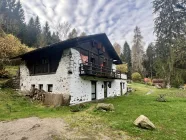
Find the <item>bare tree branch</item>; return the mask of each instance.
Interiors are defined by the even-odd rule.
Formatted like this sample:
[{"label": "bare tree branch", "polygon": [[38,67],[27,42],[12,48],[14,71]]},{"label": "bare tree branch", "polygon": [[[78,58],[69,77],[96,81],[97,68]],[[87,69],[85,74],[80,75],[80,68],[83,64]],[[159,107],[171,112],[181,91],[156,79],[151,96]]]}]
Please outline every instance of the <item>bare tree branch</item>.
[{"label": "bare tree branch", "polygon": [[62,22],[64,23],[59,23],[56,28],[57,33],[58,31],[59,36],[62,41],[68,39],[68,34],[71,29],[71,24],[67,22]]}]

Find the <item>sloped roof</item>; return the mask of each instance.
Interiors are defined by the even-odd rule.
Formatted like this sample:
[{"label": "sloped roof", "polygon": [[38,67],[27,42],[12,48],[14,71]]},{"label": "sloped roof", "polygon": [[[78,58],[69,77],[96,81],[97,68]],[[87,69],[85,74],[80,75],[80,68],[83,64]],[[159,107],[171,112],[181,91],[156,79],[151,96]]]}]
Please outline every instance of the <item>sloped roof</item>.
[{"label": "sloped roof", "polygon": [[39,48],[35,50],[31,51],[21,55],[17,56],[11,59],[15,59],[20,58],[24,60],[30,57],[32,57],[32,55],[43,52],[60,51],[68,48],[72,48],[75,47],[82,42],[90,40],[96,40],[102,43],[105,47],[105,48],[110,56],[113,60],[118,60],[113,63],[118,64],[122,64],[122,62],[120,58],[113,47],[106,34],[104,33],[100,33],[102,34],[88,35],[90,36],[79,37],[71,39],[70,39],[53,44],[49,45],[45,47]]}]

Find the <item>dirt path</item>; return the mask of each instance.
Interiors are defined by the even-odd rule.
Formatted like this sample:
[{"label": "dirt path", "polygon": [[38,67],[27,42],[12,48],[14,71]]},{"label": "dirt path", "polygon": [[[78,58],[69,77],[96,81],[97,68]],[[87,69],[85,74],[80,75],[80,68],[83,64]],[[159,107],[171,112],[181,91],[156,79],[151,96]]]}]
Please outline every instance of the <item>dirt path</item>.
[{"label": "dirt path", "polygon": [[113,137],[109,135],[108,136],[101,132],[95,132],[98,134],[93,134],[83,132],[80,128],[76,127],[73,127],[73,128],[62,119],[60,118],[48,118],[42,119],[35,117],[30,117],[32,118],[28,118],[15,120],[8,122],[0,122],[0,140],[83,140],[96,140],[104,139],[102,140],[122,139],[130,139],[128,136],[119,134],[118,135]]}]

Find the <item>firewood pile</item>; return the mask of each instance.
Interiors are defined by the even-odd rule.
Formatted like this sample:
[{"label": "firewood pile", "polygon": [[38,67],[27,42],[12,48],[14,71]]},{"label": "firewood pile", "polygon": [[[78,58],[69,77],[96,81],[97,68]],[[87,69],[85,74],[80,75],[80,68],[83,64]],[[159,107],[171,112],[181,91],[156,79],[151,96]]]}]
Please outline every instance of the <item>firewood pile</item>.
[{"label": "firewood pile", "polygon": [[45,105],[50,106],[66,106],[70,105],[71,96],[67,94],[57,94],[45,92],[44,90],[40,90],[36,88],[34,88],[32,89],[24,95],[27,96],[33,100],[33,101],[37,101],[41,102]]},{"label": "firewood pile", "polygon": [[42,101],[43,102],[44,101],[46,92],[44,90],[40,90],[36,88],[33,88],[30,92],[28,96],[34,100]]}]

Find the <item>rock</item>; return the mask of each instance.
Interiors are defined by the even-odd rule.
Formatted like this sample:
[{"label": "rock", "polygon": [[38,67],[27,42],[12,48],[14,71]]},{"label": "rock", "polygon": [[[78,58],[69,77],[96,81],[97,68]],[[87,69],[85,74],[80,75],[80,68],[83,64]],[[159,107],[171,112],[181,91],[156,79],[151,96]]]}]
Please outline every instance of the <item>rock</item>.
[{"label": "rock", "polygon": [[28,137],[22,137],[21,140],[28,140]]},{"label": "rock", "polygon": [[101,110],[112,111],[114,110],[114,108],[113,104],[99,103],[98,103],[96,107],[97,110]]},{"label": "rock", "polygon": [[144,115],[140,115],[134,122],[134,126],[135,125],[141,128],[152,130],[156,128],[154,124],[145,116]]},{"label": "rock", "polygon": [[148,95],[149,95],[153,93],[153,91],[151,89],[150,91],[145,94]]},{"label": "rock", "polygon": [[39,125],[41,124],[36,124],[31,128],[28,130],[33,130],[41,126]]},{"label": "rock", "polygon": [[156,84],[155,86],[157,89],[161,89],[162,87],[160,85]]}]

